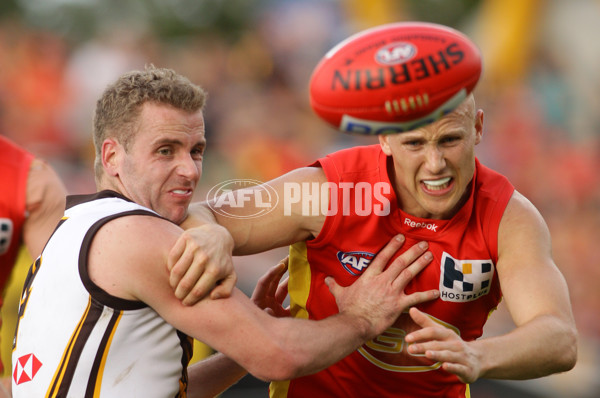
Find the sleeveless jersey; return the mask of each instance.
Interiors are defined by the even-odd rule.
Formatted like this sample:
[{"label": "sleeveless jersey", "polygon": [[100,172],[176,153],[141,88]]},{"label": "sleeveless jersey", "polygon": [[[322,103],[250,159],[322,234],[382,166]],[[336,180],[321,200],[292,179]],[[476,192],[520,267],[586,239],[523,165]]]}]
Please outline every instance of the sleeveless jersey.
[{"label": "sleeveless jersey", "polygon": [[191,357],[192,340],[168,324],[151,308],[142,302],[123,299],[110,295],[92,282],[87,271],[87,262],[92,239],[101,226],[114,218],[132,215],[159,215],[111,191],[103,191],[94,195],[69,196],[65,214],[40,256],[32,266],[27,277],[23,291],[13,349],[12,393],[14,398],[47,397],[185,397],[187,384],[187,366]]},{"label": "sleeveless jersey", "polygon": [[[496,308],[502,296],[496,272],[498,227],[505,208],[514,189],[507,179],[476,162],[476,170],[470,188],[470,196],[455,216],[448,220],[423,219],[407,214],[400,209],[387,172],[388,159],[378,145],[343,150],[327,156],[314,164],[322,167],[330,183],[338,188],[331,191],[330,210],[319,236],[312,240],[295,244],[290,248],[289,291],[294,316],[319,320],[338,312],[335,301],[324,282],[325,276],[332,275],[342,287],[353,283],[364,271],[376,254],[398,233],[404,234],[406,241],[397,256],[422,239],[427,241],[435,259],[405,288],[409,292],[439,289],[441,298],[417,306],[438,323],[454,331],[468,342],[480,337],[489,313]],[[270,387],[270,397],[420,397],[469,397],[468,387],[455,376],[440,369],[441,364],[408,353],[403,336],[419,328],[406,312],[387,331],[364,345],[344,359],[319,373],[284,382],[273,382]]]},{"label": "sleeveless jersey", "polygon": [[[30,166],[34,156],[13,143],[4,137],[0,136],[0,185],[0,292],[3,291],[9,276],[14,266],[22,241],[22,230],[26,217],[26,200],[27,182]],[[2,302],[0,294],[0,307]]]}]

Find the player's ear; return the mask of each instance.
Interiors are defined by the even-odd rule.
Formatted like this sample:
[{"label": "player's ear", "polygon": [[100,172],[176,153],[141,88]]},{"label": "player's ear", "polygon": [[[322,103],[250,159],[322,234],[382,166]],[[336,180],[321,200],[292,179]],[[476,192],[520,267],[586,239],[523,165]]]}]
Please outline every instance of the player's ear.
[{"label": "player's ear", "polygon": [[101,154],[102,164],[105,171],[107,175],[114,176],[119,175],[120,163],[124,149],[115,139],[111,138],[106,138],[102,144],[102,150]]},{"label": "player's ear", "polygon": [[476,113],[475,120],[475,128],[476,138],[475,143],[476,145],[480,143],[482,139],[483,131],[483,123],[484,113],[482,109],[478,109]]},{"label": "player's ear", "polygon": [[379,142],[381,146],[382,150],[387,156],[391,156],[392,153],[391,150],[389,142],[390,134],[382,134],[378,136]]}]

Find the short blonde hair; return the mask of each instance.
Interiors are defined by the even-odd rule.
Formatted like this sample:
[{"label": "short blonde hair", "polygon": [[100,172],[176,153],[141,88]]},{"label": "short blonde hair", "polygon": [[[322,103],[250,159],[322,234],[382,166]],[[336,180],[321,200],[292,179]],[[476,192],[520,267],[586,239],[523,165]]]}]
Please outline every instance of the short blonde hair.
[{"label": "short blonde hair", "polygon": [[97,182],[103,176],[103,170],[101,158],[102,145],[105,139],[111,137],[116,139],[128,151],[141,111],[142,105],[148,102],[170,105],[176,108],[193,113],[203,109],[206,99],[206,92],[200,87],[192,83],[185,77],[170,69],[156,67],[150,65],[141,71],[133,71],[123,74],[112,84],[107,87],[97,102],[93,122],[93,138],[96,157],[94,167]]}]

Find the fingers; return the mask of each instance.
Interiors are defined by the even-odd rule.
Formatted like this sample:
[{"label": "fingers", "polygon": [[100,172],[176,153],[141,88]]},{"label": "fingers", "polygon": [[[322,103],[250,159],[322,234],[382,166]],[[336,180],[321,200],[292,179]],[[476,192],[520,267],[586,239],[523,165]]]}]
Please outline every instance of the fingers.
[{"label": "fingers", "polygon": [[193,257],[193,251],[189,250],[186,251],[187,245],[187,241],[184,234],[177,241],[169,253],[167,261],[167,265],[170,272],[169,283],[174,290],[184,276],[187,270],[186,264],[190,263]]},{"label": "fingers", "polygon": [[431,326],[439,326],[436,322],[424,313],[417,308],[413,307],[414,308],[410,308],[409,313],[414,322],[422,328],[425,328]]},{"label": "fingers", "polygon": [[428,291],[420,292],[416,292],[406,296],[403,300],[406,308],[410,307],[439,298],[439,290],[434,289]]},{"label": "fingers", "polygon": [[419,272],[428,265],[433,258],[432,254],[426,251],[428,248],[428,242],[422,241],[411,247],[395,259],[390,265],[386,271],[392,278],[396,278],[403,273],[403,280],[407,283]]},{"label": "fingers", "polygon": [[264,275],[260,277],[255,288],[251,298],[255,300],[262,297],[273,296],[275,295],[278,287],[279,281],[287,269],[286,263],[281,262],[276,265],[270,268]]},{"label": "fingers", "polygon": [[403,235],[399,234],[394,237],[390,241],[375,257],[369,266],[363,274],[377,273],[381,273],[388,263],[389,261],[397,251],[404,243],[405,239]]},{"label": "fingers", "polygon": [[276,302],[283,303],[288,294],[288,287],[289,277],[286,277],[278,286],[275,295]]},{"label": "fingers", "polygon": [[409,313],[414,322],[422,328],[410,333],[405,336],[405,341],[410,344],[422,342],[440,341],[447,340],[451,340],[459,336],[453,331],[441,325],[429,316],[416,308],[410,308]]},{"label": "fingers", "polygon": [[[194,274],[194,278],[188,277],[191,271],[190,269],[178,286],[176,290],[176,295],[178,298],[177,293],[185,290],[189,290],[187,294],[180,293],[182,296],[182,304],[188,306],[192,305],[199,301],[208,295],[214,287],[218,284],[220,280],[213,269],[207,269],[200,275]],[[187,280],[197,280],[195,284],[190,289],[188,284],[186,284]]]},{"label": "fingers", "polygon": [[342,287],[338,285],[334,278],[327,276],[324,281],[327,286],[328,286],[329,290],[336,300],[338,296],[343,291]]},{"label": "fingers", "polygon": [[220,281],[218,285],[214,288],[210,295],[211,299],[215,299],[226,298],[230,297],[236,284],[237,280],[237,274],[234,273],[229,275],[224,279]]},{"label": "fingers", "polygon": [[[194,289],[197,294],[205,295],[207,291],[204,290],[205,286],[209,279],[207,277],[206,273],[210,271],[205,269],[206,267],[207,257],[200,253],[194,253],[190,251],[186,251],[180,258],[178,262],[173,268],[170,275],[170,281],[179,279],[175,286],[175,295],[177,298],[182,299],[189,295],[192,291]],[[181,277],[173,275],[178,275],[185,267],[187,270]],[[179,264],[182,265],[180,270]]]}]

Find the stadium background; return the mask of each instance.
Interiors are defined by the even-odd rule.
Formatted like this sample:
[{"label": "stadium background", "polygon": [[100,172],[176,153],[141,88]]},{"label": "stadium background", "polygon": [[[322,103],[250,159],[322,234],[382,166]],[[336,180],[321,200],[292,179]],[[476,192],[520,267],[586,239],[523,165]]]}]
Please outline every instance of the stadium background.
[{"label": "stadium background", "polygon": [[[336,149],[375,141],[371,138],[346,136],[329,128],[312,113],[308,105],[307,85],[311,70],[327,49],[350,34],[378,24],[403,20],[421,20],[446,24],[467,33],[481,48],[484,56],[484,74],[475,94],[485,111],[485,135],[477,153],[484,163],[504,173],[539,208],[551,228],[555,260],[568,281],[580,337],[579,362],[572,372],[532,381],[506,382],[477,381],[473,386],[473,397],[564,397],[583,398],[600,396],[600,383],[596,375],[600,359],[600,254],[597,243],[600,235],[600,30],[600,0],[146,0],[2,0],[0,7],[0,132],[47,160],[57,169],[71,194],[93,192],[91,122],[94,101],[107,83],[124,71],[141,68],[147,63],[177,69],[210,92],[206,113],[208,148],[198,200],[218,182],[233,178],[251,178],[264,181]],[[3,308],[2,359],[10,364],[10,350],[20,284],[31,259],[22,255]],[[242,289],[248,293],[264,270],[286,254],[284,249],[235,259]],[[266,385],[248,376],[223,397],[266,397]],[[504,307],[492,316],[485,333],[497,334],[512,326]],[[199,357],[210,350],[198,344]]]}]

